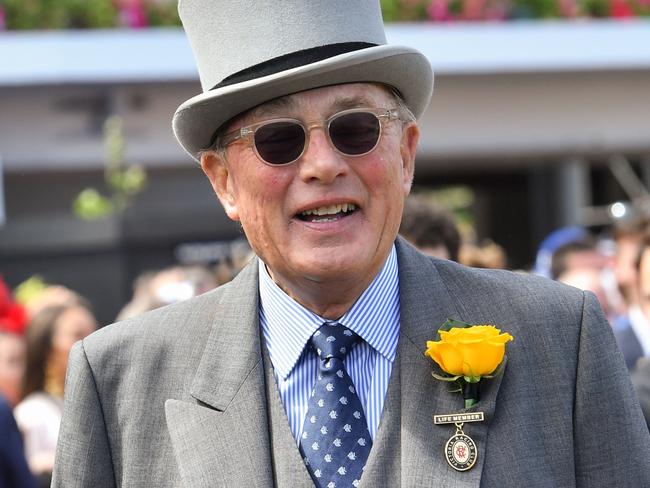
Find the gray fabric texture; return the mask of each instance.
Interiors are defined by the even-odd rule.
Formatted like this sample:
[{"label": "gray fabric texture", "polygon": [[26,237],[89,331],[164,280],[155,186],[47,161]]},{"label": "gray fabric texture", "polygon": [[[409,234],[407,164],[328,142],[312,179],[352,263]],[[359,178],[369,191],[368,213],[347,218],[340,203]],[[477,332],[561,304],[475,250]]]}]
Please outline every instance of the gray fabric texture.
[{"label": "gray fabric texture", "polygon": [[640,360],[636,369],[632,374],[632,381],[639,398],[641,407],[647,424],[650,430],[650,358],[644,358]]},{"label": "gray fabric texture", "polygon": [[297,444],[291,431],[286,411],[282,403],[274,375],[273,368],[267,348],[263,347],[263,351],[266,385],[266,398],[268,407],[269,431],[274,478],[274,486],[289,486],[297,488],[313,488],[314,485],[303,461]]},{"label": "gray fabric texture", "polygon": [[[431,260],[398,239],[401,309],[401,326],[398,353],[379,430],[361,486],[385,487],[575,487],[650,486],[650,438],[620,352],[593,295],[543,279],[504,272],[470,269],[448,261]],[[265,371],[258,323],[257,262],[253,262],[230,284],[200,297],[100,330],[73,348],[66,388],[66,400],[53,482],[54,487],[274,487],[274,465],[279,486],[304,486],[303,467],[295,466],[297,449],[273,384],[271,371]],[[499,376],[482,384],[480,403],[468,410],[485,412],[486,421],[466,425],[465,432],[475,440],[479,452],[476,466],[467,472],[455,472],[443,458],[443,446],[454,431],[452,426],[434,426],[432,415],[463,411],[461,397],[431,375],[433,362],[422,354],[426,343],[448,316],[475,324],[495,323],[516,338],[508,345],[507,364]]]}]

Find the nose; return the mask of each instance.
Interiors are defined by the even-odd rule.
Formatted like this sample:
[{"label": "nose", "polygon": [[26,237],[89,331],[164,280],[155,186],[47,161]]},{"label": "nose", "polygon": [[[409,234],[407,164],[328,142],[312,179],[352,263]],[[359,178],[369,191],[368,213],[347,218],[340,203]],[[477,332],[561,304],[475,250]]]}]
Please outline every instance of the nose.
[{"label": "nose", "polygon": [[324,184],[330,184],[334,182],[336,178],[343,175],[347,172],[348,168],[347,162],[343,156],[333,149],[325,132],[328,129],[315,125],[308,127],[308,135],[307,146],[304,153],[298,162],[300,175],[303,180],[307,182],[320,182]]}]

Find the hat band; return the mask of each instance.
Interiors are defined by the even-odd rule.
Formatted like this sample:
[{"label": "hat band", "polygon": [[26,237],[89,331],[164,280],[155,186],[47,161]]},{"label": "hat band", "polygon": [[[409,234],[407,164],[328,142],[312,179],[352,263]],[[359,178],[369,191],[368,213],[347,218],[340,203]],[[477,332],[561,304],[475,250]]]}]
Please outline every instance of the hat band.
[{"label": "hat band", "polygon": [[348,42],[346,43],[338,43],[321,46],[298,51],[276,57],[258,64],[244,69],[225,78],[218,84],[213,87],[212,90],[239,83],[259,78],[320,61],[342,54],[368,48],[377,46],[377,44],[362,42]]}]

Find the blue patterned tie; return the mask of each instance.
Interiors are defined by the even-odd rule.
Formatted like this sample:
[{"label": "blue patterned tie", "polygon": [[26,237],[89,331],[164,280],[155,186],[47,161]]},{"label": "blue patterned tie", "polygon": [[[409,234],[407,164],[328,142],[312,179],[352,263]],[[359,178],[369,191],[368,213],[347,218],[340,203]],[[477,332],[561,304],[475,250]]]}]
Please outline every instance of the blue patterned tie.
[{"label": "blue patterned tie", "polygon": [[320,359],[318,377],[309,404],[300,441],[300,449],[313,480],[318,488],[333,488],[358,487],[372,444],[363,408],[352,381],[345,368],[343,360],[354,344],[361,339],[344,325],[325,323],[312,335],[311,342]]}]

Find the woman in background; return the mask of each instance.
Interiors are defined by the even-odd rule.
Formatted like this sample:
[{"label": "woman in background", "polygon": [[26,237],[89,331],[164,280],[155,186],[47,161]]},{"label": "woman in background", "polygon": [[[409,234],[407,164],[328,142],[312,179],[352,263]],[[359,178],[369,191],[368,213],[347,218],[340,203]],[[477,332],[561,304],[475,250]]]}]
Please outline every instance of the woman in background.
[{"label": "woman in background", "polygon": [[31,470],[45,486],[49,486],[54,460],[56,445],[62,413],[65,376],[69,352],[75,342],[87,336],[96,329],[97,323],[86,301],[80,298],[74,303],[47,307],[39,312],[31,319],[26,331],[27,347],[27,364],[23,387],[24,400],[16,406],[14,413],[18,425],[24,436],[26,456]]}]

